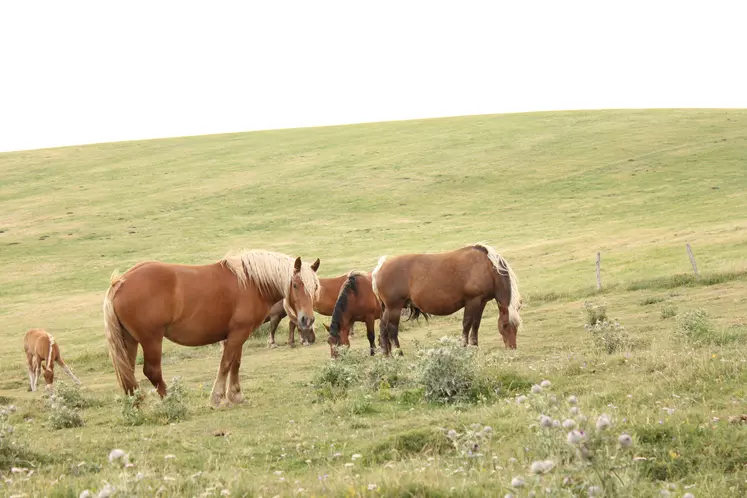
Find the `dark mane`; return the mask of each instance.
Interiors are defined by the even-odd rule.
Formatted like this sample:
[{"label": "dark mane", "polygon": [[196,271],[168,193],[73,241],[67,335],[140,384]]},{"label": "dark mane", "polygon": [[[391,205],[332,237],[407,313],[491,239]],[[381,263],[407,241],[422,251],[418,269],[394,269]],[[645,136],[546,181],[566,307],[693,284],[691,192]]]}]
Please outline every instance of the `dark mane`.
[{"label": "dark mane", "polygon": [[342,318],[348,307],[348,298],[351,292],[357,295],[357,276],[361,273],[357,272],[350,272],[347,279],[341,289],[334,307],[329,329],[330,335],[339,338],[340,336],[340,326]]}]

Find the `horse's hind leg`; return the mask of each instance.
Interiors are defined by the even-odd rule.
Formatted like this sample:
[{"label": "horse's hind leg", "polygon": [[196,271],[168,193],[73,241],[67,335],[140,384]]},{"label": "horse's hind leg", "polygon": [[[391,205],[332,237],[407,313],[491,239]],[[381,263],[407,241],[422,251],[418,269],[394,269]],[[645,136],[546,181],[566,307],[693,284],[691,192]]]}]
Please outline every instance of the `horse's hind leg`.
[{"label": "horse's hind leg", "polygon": [[33,392],[34,386],[34,373],[33,371],[34,367],[33,360],[33,356],[27,352],[26,354],[27,360],[27,367],[29,378],[29,390]]},{"label": "horse's hind leg", "polygon": [[289,319],[289,332],[288,345],[291,347],[295,347],[295,335],[296,323],[291,319]]},{"label": "horse's hind leg", "polygon": [[235,356],[229,371],[229,377],[227,391],[228,392],[227,397],[229,402],[236,404],[242,403],[244,400],[241,391],[239,379],[239,371],[241,363],[243,347],[243,343],[237,346],[239,353]]},{"label": "horse's hind leg", "polygon": [[143,372],[156,389],[161,398],[166,397],[166,384],[162,376],[162,333],[148,341],[142,343],[144,360]]},{"label": "horse's hind leg", "polygon": [[388,348],[387,354],[391,353],[392,346],[391,342],[393,342],[398,351],[399,356],[404,356],[400,346],[398,338],[399,325],[401,314],[401,308],[389,308],[389,318],[387,326],[388,330],[387,344]]},{"label": "horse's hind leg", "polygon": [[270,338],[268,341],[268,347],[272,348],[276,348],[277,344],[275,342],[275,334],[278,327],[284,316],[284,314],[276,314],[271,317],[270,324]]},{"label": "horse's hind leg", "polygon": [[373,356],[375,355],[375,334],[374,319],[371,317],[367,317],[366,320],[367,337],[370,345],[370,355]]}]

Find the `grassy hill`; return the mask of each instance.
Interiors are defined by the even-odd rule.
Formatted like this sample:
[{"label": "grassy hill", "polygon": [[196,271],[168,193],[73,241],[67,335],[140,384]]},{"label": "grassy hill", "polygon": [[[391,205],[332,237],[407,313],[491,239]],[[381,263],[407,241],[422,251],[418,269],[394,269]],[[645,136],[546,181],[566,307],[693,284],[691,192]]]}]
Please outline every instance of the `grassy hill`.
[{"label": "grassy hill", "polygon": [[[229,492],[234,496],[339,496],[527,495],[530,489],[586,494],[589,486],[603,486],[609,495],[652,496],[671,483],[680,497],[688,485],[695,496],[740,496],[746,492],[747,434],[727,418],[745,413],[747,314],[747,110],[649,110],[515,114],[246,133],[83,146],[0,154],[0,404],[19,407],[8,419],[23,447],[6,460],[35,474],[9,473],[2,492],[77,496],[84,489],[98,490],[107,483],[149,497],[162,486],[166,496]],[[497,331],[495,304],[488,305],[481,329],[478,373],[503,390],[480,401],[439,406],[420,399],[414,371],[385,394],[356,381],[342,397],[321,397],[310,383],[330,368],[324,339],[309,348],[264,348],[263,329],[245,345],[241,374],[246,405],[216,412],[206,405],[219,357],[218,347],[186,348],[165,344],[164,377],[182,376],[187,417],[171,425],[154,419],[160,402],[149,400],[146,422],[130,428],[124,424],[115,378],[106,354],[100,303],[111,272],[150,259],[183,263],[211,263],[233,248],[266,248],[321,261],[320,276],[333,276],[352,269],[372,269],[380,255],[448,250],[479,241],[488,242],[510,261],[518,276],[526,304],[516,352],[504,351]],[[615,485],[565,462],[569,444],[537,436],[537,413],[514,399],[545,378],[560,401],[573,393],[592,422],[603,412],[611,416],[615,432],[633,434],[636,457],[620,474]],[[84,427],[53,430],[41,393],[30,393],[22,349],[22,335],[30,327],[44,327],[56,336],[64,357],[84,383]],[[584,299],[607,304],[607,314],[623,323],[633,344],[609,354],[599,351],[585,325]],[[401,336],[406,368],[420,366],[415,347],[435,345],[439,336],[460,334],[460,315],[406,325]],[[493,427],[493,441],[478,458],[466,458],[450,447],[445,428],[459,431],[475,422]],[[125,449],[136,466],[122,470],[105,460],[112,447]],[[558,461],[548,475],[530,477],[530,463],[550,456]],[[347,359],[359,373],[390,368],[379,360]],[[684,243],[691,243],[703,279],[694,282]],[[601,250],[603,293],[595,293],[595,256]],[[353,353],[365,352],[367,343],[360,327],[352,341]],[[512,477],[524,476],[525,487],[511,488]],[[700,308],[709,314],[704,320],[687,313]],[[281,345],[287,334],[287,321],[278,330]],[[555,417],[562,421],[569,408],[561,405]],[[555,410],[535,400],[539,411]]]}]

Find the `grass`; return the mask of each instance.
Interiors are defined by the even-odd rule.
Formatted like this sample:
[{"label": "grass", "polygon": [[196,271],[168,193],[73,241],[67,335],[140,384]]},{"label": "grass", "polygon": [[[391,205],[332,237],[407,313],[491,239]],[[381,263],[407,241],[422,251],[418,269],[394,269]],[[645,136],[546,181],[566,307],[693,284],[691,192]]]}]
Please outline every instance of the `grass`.
[{"label": "grass", "polygon": [[[744,202],[747,111],[660,110],[541,113],[469,117],[143,141],[0,154],[0,405],[18,407],[3,423],[14,428],[0,457],[2,494],[77,496],[86,488],[95,493],[108,484],[132,496],[210,496],[342,496],[522,496],[549,486],[564,496],[587,494],[591,485],[605,488],[609,496],[655,496],[671,486],[673,496],[743,496],[747,490],[747,434],[736,418],[745,412],[747,347],[741,338],[747,322],[747,206]],[[146,396],[141,415],[133,414],[118,390],[104,345],[100,303],[111,273],[148,258],[183,263],[208,263],[239,247],[262,247],[321,261],[320,274],[327,277],[352,269],[372,269],[381,254],[449,250],[481,239],[494,246],[515,267],[525,299],[517,351],[505,351],[497,331],[495,304],[486,307],[470,395],[448,403],[429,402],[417,375],[419,346],[433,347],[443,335],[460,335],[461,314],[403,326],[404,363],[395,368],[363,356],[352,379],[320,395],[319,380],[331,378],[328,347],[323,340],[310,347],[286,348],[287,320],[278,328],[279,349],[266,349],[266,325],[245,344],[240,380],[248,403],[225,411],[207,407],[220,348],[186,348],[164,343],[164,378],[180,377],[178,394],[163,405],[138,371]],[[82,382],[81,427],[51,428],[42,392],[29,393],[21,343],[24,331],[42,326],[55,335],[64,358]],[[558,420],[570,415],[564,400],[574,394],[591,425],[604,412],[611,417],[614,438],[598,447],[599,459],[585,471],[561,432],[544,434],[538,427],[539,410]],[[600,352],[584,326],[589,320],[583,301],[606,305],[606,317],[620,321],[634,347]],[[474,459],[462,451],[474,424],[492,427],[492,436]],[[553,458],[557,466],[547,474],[531,475],[531,462]],[[633,437],[632,453],[617,453],[616,437],[624,431]],[[691,243],[702,277],[694,279],[684,243]],[[595,252],[602,251],[602,291],[596,291]],[[123,449],[131,466],[107,460],[111,449]],[[707,311],[707,327],[686,318],[696,308]],[[357,326],[352,349],[365,353],[367,341]],[[530,389],[545,379],[553,386],[537,396]],[[526,480],[523,489],[510,486],[516,476]],[[449,429],[459,434],[458,446],[447,436]]]}]

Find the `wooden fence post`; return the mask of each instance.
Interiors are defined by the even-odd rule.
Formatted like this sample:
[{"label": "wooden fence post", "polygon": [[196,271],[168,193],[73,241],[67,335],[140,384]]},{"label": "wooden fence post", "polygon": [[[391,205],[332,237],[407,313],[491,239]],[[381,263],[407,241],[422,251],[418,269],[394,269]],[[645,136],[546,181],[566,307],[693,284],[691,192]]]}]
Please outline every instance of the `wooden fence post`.
[{"label": "wooden fence post", "polygon": [[601,290],[602,287],[601,282],[601,274],[600,269],[601,257],[601,253],[599,252],[597,253],[596,266],[597,290]]},{"label": "wooden fence post", "polygon": [[696,280],[699,279],[699,274],[697,268],[696,262],[692,251],[689,243],[686,243],[686,247],[689,258],[692,265],[692,266]]}]

